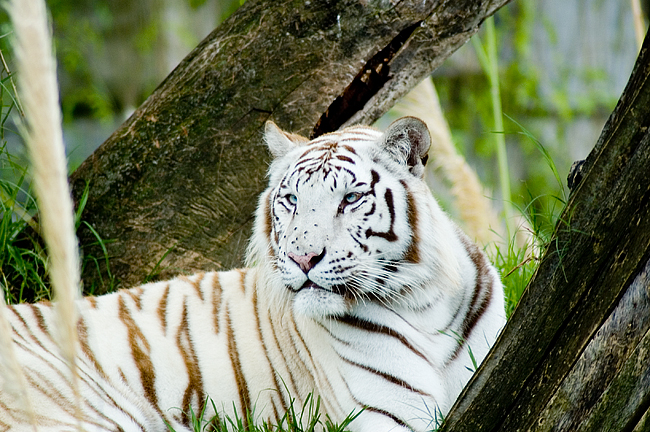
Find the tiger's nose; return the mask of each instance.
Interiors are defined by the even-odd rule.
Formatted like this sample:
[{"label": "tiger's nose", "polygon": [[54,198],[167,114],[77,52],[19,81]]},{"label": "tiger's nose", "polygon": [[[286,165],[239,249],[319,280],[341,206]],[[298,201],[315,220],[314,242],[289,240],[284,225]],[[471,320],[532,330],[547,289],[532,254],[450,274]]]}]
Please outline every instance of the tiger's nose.
[{"label": "tiger's nose", "polygon": [[288,253],[288,257],[296,263],[298,264],[302,271],[306,274],[317,264],[321,261],[325,254],[325,248],[319,255],[313,252],[311,252],[305,255],[297,255],[291,252]]}]

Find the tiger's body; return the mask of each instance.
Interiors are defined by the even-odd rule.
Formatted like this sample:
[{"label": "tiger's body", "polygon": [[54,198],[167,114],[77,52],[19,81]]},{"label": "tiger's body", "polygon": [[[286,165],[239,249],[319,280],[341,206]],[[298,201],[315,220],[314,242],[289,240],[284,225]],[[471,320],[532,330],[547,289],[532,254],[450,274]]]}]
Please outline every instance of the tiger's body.
[{"label": "tiger's body", "polygon": [[[202,274],[152,284],[78,302],[80,343],[78,358],[83,406],[79,407],[85,431],[165,431],[167,422],[177,431],[189,429],[189,409],[199,413],[208,397],[216,404],[217,414],[208,403],[207,417],[251,410],[256,420],[278,421],[293,401],[297,409],[312,396],[321,399],[321,412],[337,423],[354,411],[362,413],[349,425],[355,431],[429,430],[448,411],[473,372],[470,350],[480,364],[505,322],[503,290],[497,273],[484,256],[443,213],[421,178],[430,139],[425,125],[415,118],[405,118],[394,123],[384,134],[367,127],[348,128],[308,142],[268,124],[265,139],[275,159],[269,170],[269,186],[261,196],[246,269]],[[60,359],[55,343],[52,305],[14,305],[9,315],[16,351],[29,382],[29,395],[38,414],[39,431],[73,430],[76,413],[66,364]],[[19,405],[4,393],[0,393],[0,430],[32,430]]]}]

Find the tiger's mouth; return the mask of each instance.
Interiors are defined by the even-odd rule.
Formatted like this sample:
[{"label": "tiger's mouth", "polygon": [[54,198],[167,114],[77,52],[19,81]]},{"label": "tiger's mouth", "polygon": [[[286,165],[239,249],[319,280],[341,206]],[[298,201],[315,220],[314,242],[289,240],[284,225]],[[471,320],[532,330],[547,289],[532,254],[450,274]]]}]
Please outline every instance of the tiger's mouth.
[{"label": "tiger's mouth", "polygon": [[343,296],[345,296],[348,291],[345,285],[333,285],[329,287],[324,287],[317,284],[308,278],[299,289],[293,291],[297,293],[306,289],[322,290],[327,292],[331,292]]},{"label": "tiger's mouth", "polygon": [[328,289],[323,287],[308,279],[307,279],[303,285],[297,290],[295,290],[295,292],[299,292],[306,289],[318,289],[327,291],[331,291]]}]

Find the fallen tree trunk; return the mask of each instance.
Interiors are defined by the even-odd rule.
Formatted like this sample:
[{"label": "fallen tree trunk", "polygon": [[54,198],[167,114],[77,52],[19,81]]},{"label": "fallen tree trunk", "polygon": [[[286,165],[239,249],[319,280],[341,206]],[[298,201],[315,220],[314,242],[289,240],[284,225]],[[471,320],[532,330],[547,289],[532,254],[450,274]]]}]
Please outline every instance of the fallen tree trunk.
[{"label": "fallen tree trunk", "polygon": [[629,82],[616,108],[610,117],[597,144],[583,165],[578,181],[540,265],[512,317],[492,351],[448,416],[443,432],[516,431],[650,431],[650,59],[650,37],[647,36]]},{"label": "fallen tree trunk", "polygon": [[[464,0],[451,2],[410,0],[396,2],[320,1],[302,2],[297,8],[294,1],[250,0],[192,51],[143,104],[71,177],[77,203],[87,183],[91,191],[82,217],[106,240],[111,272],[127,286],[139,283],[154,271],[164,278],[180,272],[222,269],[241,265],[258,195],[264,185],[268,156],[261,142],[261,127],[270,118],[283,128],[313,137],[354,122],[370,123],[389,109],[395,102],[476,32],[480,23],[508,0]],[[88,230],[81,233],[85,243],[92,242],[93,236]],[[86,284],[92,283],[91,271],[84,272]],[[101,257],[100,247],[85,252]],[[100,270],[106,277],[105,265]]]}]

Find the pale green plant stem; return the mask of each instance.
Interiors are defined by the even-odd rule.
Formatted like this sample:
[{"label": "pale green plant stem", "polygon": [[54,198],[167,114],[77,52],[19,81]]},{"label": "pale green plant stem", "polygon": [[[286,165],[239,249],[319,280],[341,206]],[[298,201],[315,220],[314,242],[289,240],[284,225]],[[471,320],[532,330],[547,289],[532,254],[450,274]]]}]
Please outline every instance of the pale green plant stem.
[{"label": "pale green plant stem", "polygon": [[485,21],[486,35],[486,43],[487,49],[481,42],[477,35],[472,38],[472,42],[476,51],[479,61],[490,83],[491,102],[492,106],[494,135],[499,169],[500,188],[503,201],[504,215],[507,235],[509,239],[513,233],[510,227],[512,222],[513,212],[508,164],[503,123],[503,115],[501,103],[500,86],[498,70],[498,65],[496,35],[494,23],[494,18],[491,17]]},{"label": "pale green plant stem", "polygon": [[32,215],[17,201],[2,190],[0,188],[0,198],[11,211],[19,218],[29,225],[35,232],[40,233],[40,228],[38,224],[34,219]]}]

